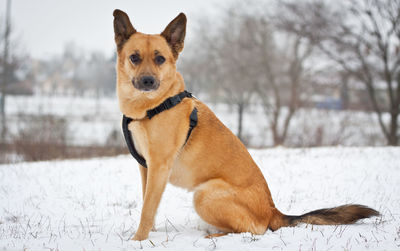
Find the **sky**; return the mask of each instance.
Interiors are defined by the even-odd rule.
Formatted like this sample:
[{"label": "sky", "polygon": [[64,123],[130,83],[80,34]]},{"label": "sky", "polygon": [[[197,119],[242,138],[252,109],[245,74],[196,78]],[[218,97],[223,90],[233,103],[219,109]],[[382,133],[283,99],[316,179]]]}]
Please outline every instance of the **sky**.
[{"label": "sky", "polygon": [[[62,52],[66,43],[73,42],[81,49],[93,51],[102,51],[106,54],[111,54],[115,48],[114,41],[112,11],[117,8],[123,10],[129,15],[134,27],[141,32],[153,34],[161,32],[174,17],[183,12],[188,16],[187,39],[190,35],[196,18],[203,15],[213,15],[232,0],[201,0],[196,1],[182,0],[110,0],[11,0],[11,18],[14,30],[13,39],[17,40],[18,48],[34,58],[45,59]],[[5,18],[6,0],[0,0],[0,27],[3,26]]]}]

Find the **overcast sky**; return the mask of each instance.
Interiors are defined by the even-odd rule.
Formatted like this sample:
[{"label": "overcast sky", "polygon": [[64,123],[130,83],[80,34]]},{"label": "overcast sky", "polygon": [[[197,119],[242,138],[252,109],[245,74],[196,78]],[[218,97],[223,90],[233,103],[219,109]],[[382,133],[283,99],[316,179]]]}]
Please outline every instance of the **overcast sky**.
[{"label": "overcast sky", "polygon": [[[61,53],[65,44],[72,41],[85,50],[98,50],[110,55],[114,49],[113,30],[113,18],[112,13],[114,9],[118,8],[128,13],[135,28],[139,31],[146,33],[160,33],[171,20],[180,12],[184,12],[188,18],[188,29],[187,38],[191,33],[191,28],[195,18],[202,15],[215,15],[220,8],[231,0],[153,0],[37,0],[12,0],[12,7],[11,12],[14,31],[14,39],[19,40],[19,47],[35,58],[40,58],[44,59],[58,53]],[[6,6],[6,0],[0,0],[0,26],[3,26]]]}]

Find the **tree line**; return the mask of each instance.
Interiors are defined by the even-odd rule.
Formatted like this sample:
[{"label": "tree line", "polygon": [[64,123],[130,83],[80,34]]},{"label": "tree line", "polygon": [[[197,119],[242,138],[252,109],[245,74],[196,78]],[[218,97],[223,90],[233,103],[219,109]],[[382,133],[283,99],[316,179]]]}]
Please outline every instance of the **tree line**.
[{"label": "tree line", "polygon": [[[224,10],[212,23],[205,17],[199,23],[195,38],[196,46],[182,64],[185,76],[189,75],[193,85],[200,86],[206,84],[205,90],[211,95],[217,95],[237,107],[239,121],[238,136],[241,137],[241,118],[251,102],[257,102],[262,106],[272,134],[274,145],[284,144],[291,121],[297,110],[310,104],[318,88],[323,88],[330,84],[334,84],[340,87],[341,93],[342,108],[347,108],[349,88],[365,93],[365,108],[373,111],[377,116],[381,131],[389,145],[399,145],[400,81],[400,0],[351,0],[331,1],[301,0],[293,1],[259,2],[255,7],[251,1],[245,1],[242,5],[238,2]],[[389,120],[384,120],[385,113],[389,116]]]},{"label": "tree line", "polygon": [[[192,38],[187,38],[185,50],[178,64],[178,68],[182,73],[190,90],[197,94],[205,95],[208,99],[229,104],[237,111],[237,136],[243,140],[243,117],[252,103],[261,106],[273,140],[273,145],[284,145],[294,116],[300,108],[312,108],[316,106],[317,96],[323,93],[332,95],[331,87],[339,91],[339,109],[357,108],[371,111],[376,114],[380,129],[388,145],[399,145],[400,141],[399,129],[400,97],[400,0],[348,0],[332,1],[301,0],[297,1],[250,1],[234,2],[220,10],[217,17],[204,16],[197,19],[195,31]],[[9,53],[8,59],[4,61],[4,53],[0,55],[2,82],[2,97],[13,92],[12,86],[20,85],[15,92],[20,92],[50,95],[93,95],[98,97],[115,94],[115,54],[108,56],[103,52],[83,52],[74,43],[66,44],[63,54],[44,60],[21,60],[24,56]],[[351,92],[361,93],[359,106],[351,105]],[[3,31],[0,45],[4,44],[5,28],[1,27]],[[332,104],[320,104],[331,108]]]}]

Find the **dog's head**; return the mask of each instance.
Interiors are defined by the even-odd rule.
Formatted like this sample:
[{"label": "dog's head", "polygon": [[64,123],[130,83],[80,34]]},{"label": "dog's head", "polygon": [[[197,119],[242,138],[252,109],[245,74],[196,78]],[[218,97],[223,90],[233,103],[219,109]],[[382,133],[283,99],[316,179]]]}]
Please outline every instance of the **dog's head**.
[{"label": "dog's head", "polygon": [[186,28],[186,17],[182,12],[173,20],[169,24],[161,34],[153,35],[144,34],[137,31],[132,25],[127,14],[120,10],[115,10],[113,14],[114,16],[114,30],[118,56],[117,63],[117,91],[120,99],[134,100],[143,97],[150,99],[161,96],[168,92],[181,77],[176,71],[176,61],[183,48]]}]

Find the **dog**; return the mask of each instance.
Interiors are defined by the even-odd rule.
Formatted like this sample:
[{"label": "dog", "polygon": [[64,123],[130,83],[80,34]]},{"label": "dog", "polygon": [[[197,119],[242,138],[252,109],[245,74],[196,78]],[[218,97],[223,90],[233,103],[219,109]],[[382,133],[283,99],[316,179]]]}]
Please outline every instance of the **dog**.
[{"label": "dog", "polygon": [[183,76],[176,69],[177,59],[184,46],[187,20],[185,14],[181,13],[169,23],[161,34],[151,35],[140,33],[133,27],[127,14],[118,9],[113,12],[114,20],[114,29],[117,54],[116,70],[117,74],[117,92],[119,107],[125,118],[129,118],[124,131],[131,152],[138,160],[142,183],[143,204],[139,226],[132,240],[146,240],[152,228],[158,206],[167,182],[194,192],[193,203],[196,211],[201,218],[222,232],[207,237],[219,236],[229,233],[249,232],[260,235],[265,233],[268,229],[274,231],[282,227],[294,226],[299,223],[316,224],[351,224],[361,219],[379,215],[379,212],[366,206],[353,204],[317,210],[298,216],[285,215],[276,208],[266,181],[262,173],[243,144],[215,115],[206,105],[186,92]]}]

